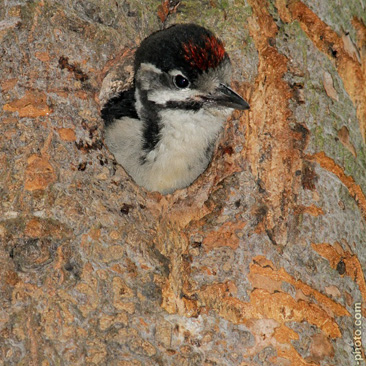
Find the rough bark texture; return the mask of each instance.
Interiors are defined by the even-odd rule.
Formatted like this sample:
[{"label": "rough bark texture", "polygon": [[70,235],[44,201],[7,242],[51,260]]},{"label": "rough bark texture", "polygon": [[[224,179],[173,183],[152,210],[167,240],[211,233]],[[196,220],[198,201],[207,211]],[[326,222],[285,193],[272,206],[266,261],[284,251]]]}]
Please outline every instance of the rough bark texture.
[{"label": "rough bark texture", "polygon": [[[361,329],[354,320],[366,315],[365,251],[366,235],[366,13],[364,1],[261,0],[163,1],[112,0],[9,1],[0,5],[0,86],[1,90],[0,159],[0,365],[109,365],[113,366],[186,365],[284,365],[363,365],[364,349],[353,336]],[[233,113],[210,168],[190,187],[167,196],[147,192],[135,185],[103,145],[99,94],[105,77],[101,99],[131,80],[130,60],[138,43],[151,32],[175,22],[196,22],[210,28],[224,40],[234,67],[234,88],[251,103],[250,113]]]}]

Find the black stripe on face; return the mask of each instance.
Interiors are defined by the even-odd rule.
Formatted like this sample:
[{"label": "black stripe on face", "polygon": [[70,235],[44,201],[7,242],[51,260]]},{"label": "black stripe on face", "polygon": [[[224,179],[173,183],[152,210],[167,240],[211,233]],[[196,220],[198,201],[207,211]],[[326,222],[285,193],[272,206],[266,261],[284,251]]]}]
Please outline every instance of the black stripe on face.
[{"label": "black stripe on face", "polygon": [[168,101],[164,106],[165,109],[177,109],[189,111],[194,111],[196,112],[202,108],[202,102],[196,101],[190,100],[192,101]]}]

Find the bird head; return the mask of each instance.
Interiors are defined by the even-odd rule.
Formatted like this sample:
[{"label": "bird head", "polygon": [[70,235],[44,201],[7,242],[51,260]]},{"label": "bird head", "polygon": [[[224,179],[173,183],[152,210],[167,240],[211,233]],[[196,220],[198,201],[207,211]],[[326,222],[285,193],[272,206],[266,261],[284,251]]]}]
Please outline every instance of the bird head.
[{"label": "bird head", "polygon": [[135,61],[135,87],[139,97],[136,106],[138,111],[147,104],[153,105],[161,109],[180,109],[197,111],[202,108],[209,110],[221,110],[235,109],[242,110],[249,109],[248,103],[230,88],[231,74],[231,62],[222,42],[210,31],[200,26],[192,24],[180,24],[152,34],[143,41],[136,52]]}]

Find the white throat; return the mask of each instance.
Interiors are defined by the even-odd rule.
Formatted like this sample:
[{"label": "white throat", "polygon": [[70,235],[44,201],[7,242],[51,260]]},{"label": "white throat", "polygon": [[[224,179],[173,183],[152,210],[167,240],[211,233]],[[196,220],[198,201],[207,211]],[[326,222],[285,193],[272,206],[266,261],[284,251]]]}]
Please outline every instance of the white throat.
[{"label": "white throat", "polygon": [[159,191],[169,193],[169,187],[182,188],[186,186],[200,175],[205,170],[211,159],[211,153],[218,135],[222,129],[224,123],[231,110],[221,110],[221,113],[214,114],[208,110],[202,109],[196,112],[181,110],[164,110],[159,113],[161,120],[160,140],[152,151],[147,154],[145,164],[149,166],[150,170],[150,175],[148,181],[151,185],[150,189]]},{"label": "white throat", "polygon": [[[163,109],[158,112],[159,125],[160,129],[158,141],[151,151],[146,154],[144,135],[144,121],[125,117],[118,120],[106,131],[106,139],[108,146],[118,161],[134,179],[136,183],[151,191],[158,191],[164,194],[171,193],[177,189],[186,187],[194,181],[207,167],[211,159],[211,154],[218,136],[232,110],[228,109],[201,108],[197,111],[174,109]],[[140,116],[145,113],[137,90],[136,95],[136,110]]]}]

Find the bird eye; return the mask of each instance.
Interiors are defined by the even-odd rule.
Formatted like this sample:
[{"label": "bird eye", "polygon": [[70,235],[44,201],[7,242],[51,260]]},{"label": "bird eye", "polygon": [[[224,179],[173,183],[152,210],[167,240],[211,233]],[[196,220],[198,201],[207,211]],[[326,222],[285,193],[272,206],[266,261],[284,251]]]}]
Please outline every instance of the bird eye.
[{"label": "bird eye", "polygon": [[176,86],[177,87],[181,89],[187,88],[190,84],[189,80],[185,77],[179,74],[174,77],[174,83]]}]

